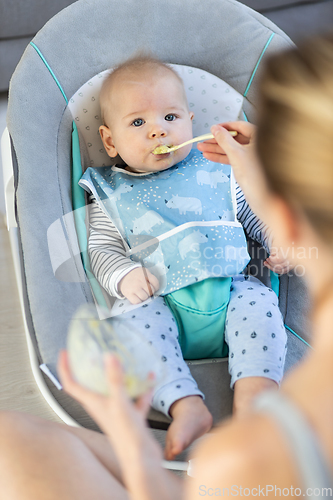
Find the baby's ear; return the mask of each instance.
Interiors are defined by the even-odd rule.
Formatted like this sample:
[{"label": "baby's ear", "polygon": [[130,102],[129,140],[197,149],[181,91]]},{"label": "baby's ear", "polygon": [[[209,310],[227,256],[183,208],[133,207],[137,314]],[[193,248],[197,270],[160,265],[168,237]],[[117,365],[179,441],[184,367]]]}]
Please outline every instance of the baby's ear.
[{"label": "baby's ear", "polygon": [[99,132],[105,149],[107,153],[111,158],[115,158],[116,157],[118,153],[114,145],[110,129],[107,126],[103,125],[99,127]]}]

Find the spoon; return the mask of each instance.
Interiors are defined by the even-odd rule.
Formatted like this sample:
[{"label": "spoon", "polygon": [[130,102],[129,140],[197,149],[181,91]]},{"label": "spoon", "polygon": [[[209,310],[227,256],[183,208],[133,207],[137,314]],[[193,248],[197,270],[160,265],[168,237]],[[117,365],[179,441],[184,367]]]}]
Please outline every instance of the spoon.
[{"label": "spoon", "polygon": [[[170,146],[164,145],[158,146],[153,150],[153,154],[157,155],[164,154],[174,151],[189,144],[214,138],[214,134],[209,133],[194,138],[179,145],[174,146]],[[235,136],[239,133],[236,131],[229,131],[229,133],[233,136]]]}]

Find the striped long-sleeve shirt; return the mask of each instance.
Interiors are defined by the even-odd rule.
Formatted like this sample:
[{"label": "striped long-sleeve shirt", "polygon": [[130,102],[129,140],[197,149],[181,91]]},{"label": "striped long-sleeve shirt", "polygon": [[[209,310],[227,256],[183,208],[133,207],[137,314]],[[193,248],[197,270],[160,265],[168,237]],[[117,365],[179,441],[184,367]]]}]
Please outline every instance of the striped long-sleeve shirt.
[{"label": "striped long-sleeve shirt", "polygon": [[[103,288],[112,296],[123,298],[118,290],[118,286],[121,280],[127,273],[136,268],[142,266],[138,263],[134,262],[126,255],[126,248],[123,240],[115,226],[99,206],[95,199],[92,195],[90,198],[91,203],[89,207],[89,225],[90,229],[89,234],[88,251],[91,264],[91,270]],[[237,213],[237,219],[242,225],[248,236],[261,244],[268,252],[268,233],[267,228],[256,216],[252,211],[247,203],[244,195],[239,186],[237,184],[236,189]]]}]

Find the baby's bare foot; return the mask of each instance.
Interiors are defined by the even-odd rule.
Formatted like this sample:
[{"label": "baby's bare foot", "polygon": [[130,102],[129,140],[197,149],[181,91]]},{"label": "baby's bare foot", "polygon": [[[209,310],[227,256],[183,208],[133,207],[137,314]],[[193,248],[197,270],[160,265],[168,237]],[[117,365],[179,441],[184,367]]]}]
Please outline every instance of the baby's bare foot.
[{"label": "baby's bare foot", "polygon": [[167,460],[172,460],[180,453],[184,450],[195,440],[210,430],[213,420],[212,416],[200,396],[188,396],[177,401],[171,406],[170,411],[173,420],[169,427],[166,437],[164,455]]}]

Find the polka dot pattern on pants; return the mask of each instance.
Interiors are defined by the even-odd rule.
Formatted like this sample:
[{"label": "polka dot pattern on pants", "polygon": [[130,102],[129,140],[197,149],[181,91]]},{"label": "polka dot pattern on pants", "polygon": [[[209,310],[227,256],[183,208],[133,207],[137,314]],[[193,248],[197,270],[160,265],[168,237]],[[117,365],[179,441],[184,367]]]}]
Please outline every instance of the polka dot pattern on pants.
[{"label": "polka dot pattern on pants", "polygon": [[283,373],[283,367],[285,355],[285,346],[286,334],[281,313],[278,307],[278,298],[271,288],[266,287],[252,276],[247,279],[241,275],[233,278],[233,290],[230,294],[230,299],[225,328],[225,340],[229,347],[229,369],[231,376],[231,388],[237,379],[252,376],[265,376],[280,383]]}]

